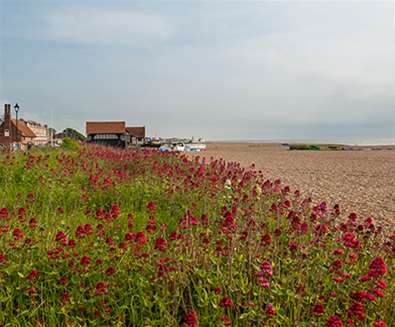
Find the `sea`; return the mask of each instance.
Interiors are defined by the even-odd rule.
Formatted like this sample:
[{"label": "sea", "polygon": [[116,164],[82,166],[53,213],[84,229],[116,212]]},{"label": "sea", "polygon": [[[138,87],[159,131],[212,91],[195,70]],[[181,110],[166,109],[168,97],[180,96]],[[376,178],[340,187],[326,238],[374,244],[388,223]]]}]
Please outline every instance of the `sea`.
[{"label": "sea", "polygon": [[274,143],[287,144],[336,144],[341,145],[364,146],[384,146],[388,145],[392,146],[395,145],[395,136],[392,138],[341,138],[319,139],[293,139],[289,138],[267,139],[263,139],[259,140],[255,139],[241,139],[219,140],[207,140],[208,143],[241,143],[264,144],[270,144]]}]

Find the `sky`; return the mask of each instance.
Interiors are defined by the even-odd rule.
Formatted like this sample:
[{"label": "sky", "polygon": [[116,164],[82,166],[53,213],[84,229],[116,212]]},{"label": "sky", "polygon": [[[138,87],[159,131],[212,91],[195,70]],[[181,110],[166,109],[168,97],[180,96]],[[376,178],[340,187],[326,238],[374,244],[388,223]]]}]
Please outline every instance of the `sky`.
[{"label": "sky", "polygon": [[0,0],[0,103],[19,103],[22,117],[53,125],[58,131],[69,126],[85,132],[85,120],[124,120],[131,126],[145,125],[149,136],[202,137],[208,140],[271,140],[275,139],[354,140],[386,139],[395,142],[395,33],[393,1],[260,1],[144,1]]}]

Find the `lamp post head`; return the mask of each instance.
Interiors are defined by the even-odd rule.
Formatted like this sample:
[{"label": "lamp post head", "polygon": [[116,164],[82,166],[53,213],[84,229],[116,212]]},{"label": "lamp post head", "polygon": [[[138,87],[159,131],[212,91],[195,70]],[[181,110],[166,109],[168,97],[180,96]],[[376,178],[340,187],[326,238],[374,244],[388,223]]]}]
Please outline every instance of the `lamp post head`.
[{"label": "lamp post head", "polygon": [[20,108],[17,102],[14,106],[14,109],[16,113],[18,112]]}]

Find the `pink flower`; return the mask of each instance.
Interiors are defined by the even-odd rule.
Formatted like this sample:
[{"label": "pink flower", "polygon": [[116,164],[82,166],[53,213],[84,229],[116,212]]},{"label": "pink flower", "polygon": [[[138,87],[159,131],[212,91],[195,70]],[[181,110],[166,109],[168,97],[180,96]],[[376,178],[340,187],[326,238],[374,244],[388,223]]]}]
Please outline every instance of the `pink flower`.
[{"label": "pink flower", "polygon": [[37,269],[32,269],[28,275],[27,278],[31,281],[32,281],[38,278],[39,273]]},{"label": "pink flower", "polygon": [[0,218],[8,218],[9,212],[7,208],[1,208],[0,211]]},{"label": "pink flower", "polygon": [[266,306],[266,314],[267,314],[269,318],[273,317],[276,313],[274,308],[272,304],[270,303],[269,302]]},{"label": "pink flower", "polygon": [[147,204],[147,208],[149,212],[154,212],[156,209],[156,204],[152,201],[151,201]]},{"label": "pink flower", "polygon": [[231,326],[231,322],[232,323],[230,319],[225,315],[223,315],[219,317],[220,318],[217,318],[223,322],[225,326]]},{"label": "pink flower", "polygon": [[258,279],[257,280],[260,285],[264,288],[269,288],[270,286],[270,281],[266,278],[262,277],[258,277]]},{"label": "pink flower", "polygon": [[59,231],[56,235],[55,239],[57,240],[55,241],[62,241],[60,240],[66,239],[67,236],[66,235],[63,231]]},{"label": "pink flower", "polygon": [[270,262],[266,261],[262,263],[260,267],[262,272],[266,273],[269,277],[271,277],[273,273],[272,270],[272,266]]},{"label": "pink flower", "polygon": [[319,316],[323,315],[323,314],[325,310],[324,306],[321,304],[315,304],[313,308],[313,311],[315,315]]},{"label": "pink flower", "polygon": [[89,264],[90,262],[90,258],[86,256],[83,256],[80,260],[81,265],[85,266]]},{"label": "pink flower", "polygon": [[380,320],[376,320],[374,323],[374,327],[386,327],[386,323],[384,321]]},{"label": "pink flower", "polygon": [[186,313],[185,314],[183,318],[184,323],[180,326],[187,327],[198,327],[198,316],[195,310],[192,310]]},{"label": "pink flower", "polygon": [[372,289],[369,291],[373,293],[377,296],[380,297],[384,297],[384,293],[380,290],[378,289]]},{"label": "pink flower", "polygon": [[326,327],[343,327],[342,321],[337,315],[333,315],[328,319],[326,323]]},{"label": "pink flower", "polygon": [[140,231],[142,232],[137,232],[135,235],[135,241],[142,246],[143,245],[147,242],[147,238],[145,236],[144,232]]},{"label": "pink flower", "polygon": [[351,318],[356,318],[361,321],[365,319],[365,309],[364,305],[360,302],[354,302],[350,307],[348,311],[348,316]]},{"label": "pink flower", "polygon": [[231,298],[227,296],[225,296],[220,302],[219,306],[225,308],[232,308],[233,306],[233,302]]},{"label": "pink flower", "polygon": [[111,266],[106,270],[105,274],[106,272],[106,276],[112,276],[116,271],[117,270],[113,267]]},{"label": "pink flower", "polygon": [[71,297],[70,293],[66,291],[65,290],[62,296],[62,299],[64,303],[70,302],[69,301]]},{"label": "pink flower", "polygon": [[15,228],[13,231],[13,237],[15,241],[20,239],[24,237],[24,233],[18,228]]},{"label": "pink flower", "polygon": [[384,260],[380,257],[375,257],[377,258],[374,258],[369,266],[370,270],[369,269],[368,275],[371,277],[376,278],[383,275],[387,272],[387,267]]},{"label": "pink flower", "polygon": [[121,210],[118,204],[114,203],[113,205],[112,203],[111,210],[111,218],[116,219],[120,215],[121,211]]},{"label": "pink flower", "polygon": [[162,237],[160,237],[155,240],[155,249],[159,249],[158,250],[163,252],[166,251],[167,247],[168,247],[168,243],[166,239]]},{"label": "pink flower", "polygon": [[384,279],[380,279],[382,280],[379,280],[376,284],[377,287],[381,289],[386,289],[388,286],[385,280]]}]

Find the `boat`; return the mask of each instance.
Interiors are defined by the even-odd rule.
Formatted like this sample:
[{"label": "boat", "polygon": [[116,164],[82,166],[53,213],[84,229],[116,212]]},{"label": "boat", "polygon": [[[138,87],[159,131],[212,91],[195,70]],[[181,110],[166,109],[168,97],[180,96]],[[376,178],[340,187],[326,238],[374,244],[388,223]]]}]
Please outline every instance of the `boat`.
[{"label": "boat", "polygon": [[202,151],[206,149],[206,145],[202,139],[194,140],[192,139],[190,142],[185,144],[185,151],[192,152],[198,152]]}]

